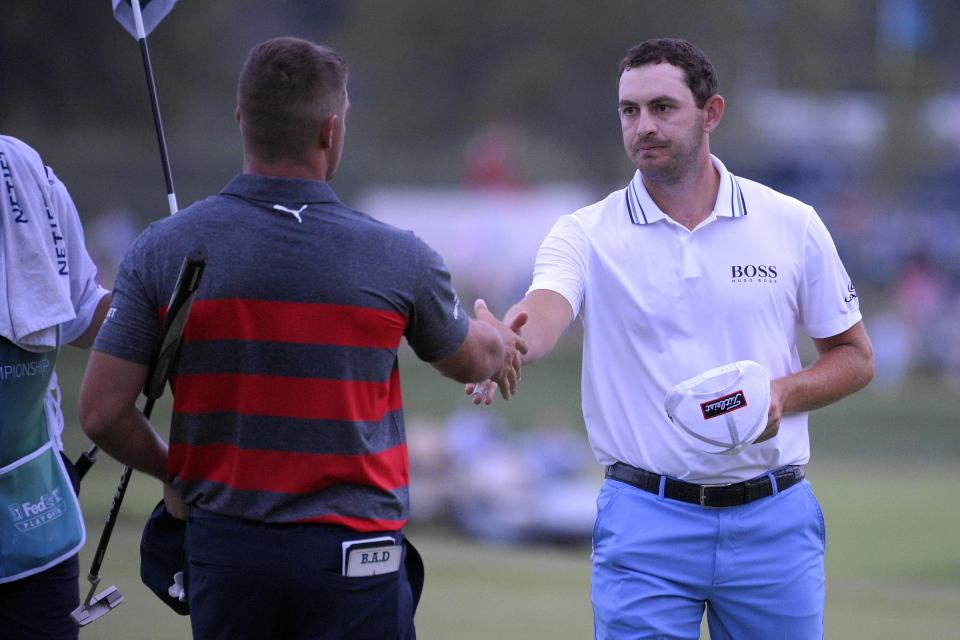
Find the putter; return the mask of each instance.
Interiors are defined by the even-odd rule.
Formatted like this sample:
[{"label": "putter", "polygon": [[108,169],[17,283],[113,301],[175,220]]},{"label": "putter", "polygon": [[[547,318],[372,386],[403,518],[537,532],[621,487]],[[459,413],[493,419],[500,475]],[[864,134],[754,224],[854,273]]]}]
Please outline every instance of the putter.
[{"label": "putter", "polygon": [[[180,345],[184,328],[207,260],[206,249],[201,246],[190,253],[184,260],[167,311],[163,326],[160,349],[149,370],[143,392],[147,399],[142,410],[143,416],[149,419],[156,399],[162,395]],[[71,614],[71,618],[80,626],[84,626],[98,619],[123,602],[123,596],[114,585],[95,596],[96,590],[101,580],[99,572],[128,485],[132,469],[124,466],[90,570],[87,577],[91,585],[86,598]],[[96,446],[86,453],[92,456]]]}]

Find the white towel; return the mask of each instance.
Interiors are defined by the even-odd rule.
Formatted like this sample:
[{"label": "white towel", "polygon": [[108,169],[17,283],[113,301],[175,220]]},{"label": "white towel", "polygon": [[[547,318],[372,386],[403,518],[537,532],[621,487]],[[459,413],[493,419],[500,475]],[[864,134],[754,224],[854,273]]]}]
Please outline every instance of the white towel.
[{"label": "white towel", "polygon": [[57,346],[57,326],[76,317],[70,294],[67,252],[58,215],[52,206],[51,184],[45,167],[38,153],[19,139],[0,135],[0,252],[0,335],[26,350],[43,352]]}]

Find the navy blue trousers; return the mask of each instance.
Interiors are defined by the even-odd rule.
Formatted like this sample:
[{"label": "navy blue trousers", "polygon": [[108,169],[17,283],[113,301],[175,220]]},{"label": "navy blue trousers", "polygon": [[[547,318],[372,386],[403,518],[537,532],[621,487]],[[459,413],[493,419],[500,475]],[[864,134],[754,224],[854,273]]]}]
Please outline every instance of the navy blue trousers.
[{"label": "navy blue trousers", "polygon": [[[274,638],[324,640],[415,640],[413,618],[419,591],[411,587],[405,561],[395,573],[365,577],[342,576],[342,542],[392,534],[400,544],[403,532],[360,533],[338,526],[318,524],[271,524],[224,517],[193,508],[187,527],[186,540],[189,574],[188,595],[194,640],[262,640]],[[417,554],[404,544],[404,560]]]},{"label": "navy blue trousers", "polygon": [[70,618],[70,614],[79,604],[79,561],[76,555],[42,572],[16,581],[0,584],[0,640],[75,640],[78,636],[78,625]]}]

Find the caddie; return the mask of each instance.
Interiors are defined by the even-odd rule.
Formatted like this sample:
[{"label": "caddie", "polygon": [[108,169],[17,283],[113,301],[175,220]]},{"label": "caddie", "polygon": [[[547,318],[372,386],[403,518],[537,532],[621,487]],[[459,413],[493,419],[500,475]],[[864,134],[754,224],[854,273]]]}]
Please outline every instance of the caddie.
[{"label": "caddie", "polygon": [[69,613],[79,604],[78,553],[85,540],[85,529],[77,495],[79,479],[72,463],[63,455],[62,433],[64,426],[55,366],[61,346],[90,347],[110,304],[111,294],[97,283],[97,270],[86,249],[79,214],[66,188],[33,148],[15,137],[0,136],[0,639],[73,639],[79,632]]},{"label": "caddie", "polygon": [[[540,247],[528,295],[505,315],[505,323],[522,311],[530,317],[522,332],[529,348],[524,364],[546,357],[575,317],[584,326],[582,404],[589,441],[606,474],[597,502],[591,593],[597,639],[697,639],[705,609],[712,639],[821,639],[825,594],[823,515],[803,472],[810,455],[806,413],[863,388],[874,375],[872,348],[862,322],[856,291],[820,218],[810,206],[729,171],[710,151],[710,138],[726,108],[712,64],[700,50],[682,39],[653,39],[631,48],[619,65],[617,105],[625,150],[638,170],[628,184],[597,203],[559,219]],[[696,393],[712,370],[743,362],[756,363],[762,373],[757,378],[753,364],[725,379],[687,412],[681,402],[667,403],[670,392]],[[819,357],[805,369],[797,350],[798,327],[812,338]],[[742,446],[757,416],[742,420],[755,399],[767,408],[758,434]],[[466,386],[477,402],[492,400],[491,385]],[[769,376],[769,398],[755,383]],[[730,428],[707,435],[718,419]],[[704,437],[721,443],[710,452]],[[664,403],[679,411],[672,421]]]}]

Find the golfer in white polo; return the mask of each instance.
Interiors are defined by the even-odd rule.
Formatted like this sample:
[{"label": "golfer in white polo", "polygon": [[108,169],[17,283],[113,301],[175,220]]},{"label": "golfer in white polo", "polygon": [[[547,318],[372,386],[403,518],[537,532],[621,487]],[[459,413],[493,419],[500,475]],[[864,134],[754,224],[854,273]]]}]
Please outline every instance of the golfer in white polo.
[{"label": "golfer in white polo", "polygon": [[[657,39],[634,46],[620,64],[618,109],[626,151],[638,170],[628,185],[597,203],[559,219],[539,250],[531,287],[525,298],[507,313],[506,322],[523,310],[530,318],[521,332],[529,347],[524,364],[546,356],[576,316],[584,325],[582,396],[584,420],[595,456],[608,469],[598,500],[591,593],[597,638],[697,638],[705,607],[712,640],[822,638],[825,593],[823,516],[803,471],[810,455],[806,413],[863,388],[874,375],[872,347],[864,328],[855,291],[826,229],[812,207],[731,173],[710,153],[709,139],[725,108],[712,64],[700,50],[683,40]],[[767,422],[752,444],[710,452],[670,419],[663,405],[670,389],[709,370],[743,360],[758,364],[771,376]],[[729,394],[702,404],[701,420],[724,419],[734,428],[744,397],[728,379]],[[796,347],[798,327],[812,338],[820,357],[805,369]],[[493,386],[467,387],[477,403],[493,399]]]}]

